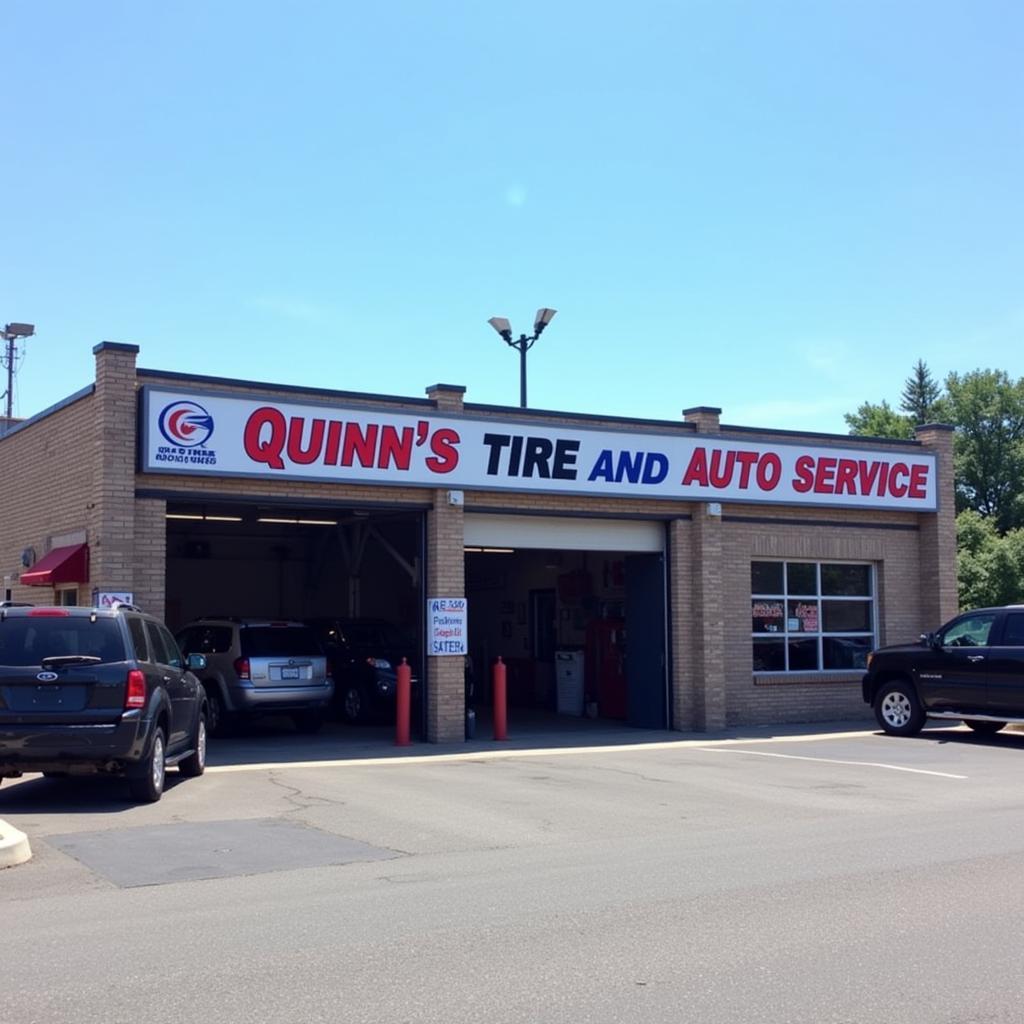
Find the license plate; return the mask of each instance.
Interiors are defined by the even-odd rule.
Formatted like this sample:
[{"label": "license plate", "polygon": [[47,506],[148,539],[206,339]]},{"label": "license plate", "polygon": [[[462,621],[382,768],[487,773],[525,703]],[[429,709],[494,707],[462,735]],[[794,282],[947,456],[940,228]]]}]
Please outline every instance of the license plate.
[{"label": "license plate", "polygon": [[296,667],[283,667],[281,677],[283,679],[300,679],[300,674],[299,669]]}]

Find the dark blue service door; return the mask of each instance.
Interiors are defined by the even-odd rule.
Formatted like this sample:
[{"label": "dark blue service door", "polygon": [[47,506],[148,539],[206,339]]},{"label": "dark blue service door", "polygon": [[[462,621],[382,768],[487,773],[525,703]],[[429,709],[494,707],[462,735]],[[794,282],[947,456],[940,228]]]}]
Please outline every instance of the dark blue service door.
[{"label": "dark blue service door", "polygon": [[627,555],[625,562],[626,616],[626,647],[625,664],[627,688],[627,723],[639,728],[667,729],[664,556],[660,554]]}]

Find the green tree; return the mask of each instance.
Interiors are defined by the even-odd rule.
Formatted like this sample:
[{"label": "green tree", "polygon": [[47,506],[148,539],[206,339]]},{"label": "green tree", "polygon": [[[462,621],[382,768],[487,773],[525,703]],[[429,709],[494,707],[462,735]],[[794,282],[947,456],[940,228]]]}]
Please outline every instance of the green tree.
[{"label": "green tree", "polygon": [[992,519],[984,517],[973,509],[967,509],[957,516],[957,557],[959,600],[961,608],[981,607],[1024,601],[1024,529],[1013,530],[1004,535],[999,534]]},{"label": "green tree", "polygon": [[1024,524],[1024,379],[1013,382],[1003,370],[978,370],[962,375],[950,373],[946,381],[949,418],[956,428],[955,447],[955,473],[958,508],[972,509],[993,521],[997,531],[1001,534]]},{"label": "green tree", "polygon": [[919,359],[905,382],[901,397],[900,409],[911,417],[916,425],[939,421],[942,417],[942,388],[934,379],[924,361]]},{"label": "green tree", "polygon": [[914,435],[914,422],[910,416],[901,415],[884,400],[878,404],[866,402],[859,406],[856,412],[843,414],[851,435],[889,438],[912,439]]}]

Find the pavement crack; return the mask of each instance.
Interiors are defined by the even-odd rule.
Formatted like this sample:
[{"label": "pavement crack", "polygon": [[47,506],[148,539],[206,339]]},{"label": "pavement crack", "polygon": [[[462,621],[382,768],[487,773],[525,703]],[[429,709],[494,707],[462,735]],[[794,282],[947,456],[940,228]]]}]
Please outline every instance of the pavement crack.
[{"label": "pavement crack", "polygon": [[287,814],[292,814],[306,811],[318,806],[346,806],[345,801],[307,794],[299,787],[288,784],[278,777],[272,770],[268,775],[269,780],[272,785],[285,791],[284,798],[287,803],[291,804],[292,808]]},{"label": "pavement crack", "polygon": [[619,768],[595,765],[594,770],[620,774],[636,778],[642,781],[666,784],[675,784],[675,780],[656,777],[647,775],[641,772]]}]

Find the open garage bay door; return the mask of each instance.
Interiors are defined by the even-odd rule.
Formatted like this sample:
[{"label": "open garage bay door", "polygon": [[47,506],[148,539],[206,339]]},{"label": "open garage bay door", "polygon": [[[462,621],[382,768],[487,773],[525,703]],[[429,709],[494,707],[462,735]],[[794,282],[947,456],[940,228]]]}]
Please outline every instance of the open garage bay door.
[{"label": "open garage bay door", "polygon": [[[526,515],[466,513],[464,524],[471,657],[475,666],[490,666],[499,654],[508,666],[511,713],[559,714],[623,721],[640,728],[665,728],[668,724],[668,681],[666,643],[665,524],[660,521]],[[487,672],[476,671],[478,702],[485,706],[489,698]]]}]

